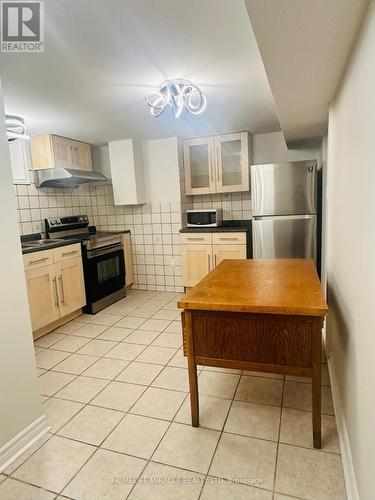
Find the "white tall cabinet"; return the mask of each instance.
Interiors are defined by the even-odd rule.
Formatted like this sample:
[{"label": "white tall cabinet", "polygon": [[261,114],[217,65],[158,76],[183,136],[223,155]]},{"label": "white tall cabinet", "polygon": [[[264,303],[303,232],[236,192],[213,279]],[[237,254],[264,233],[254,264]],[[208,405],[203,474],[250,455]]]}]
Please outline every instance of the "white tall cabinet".
[{"label": "white tall cabinet", "polygon": [[11,163],[14,184],[30,184],[30,180],[29,171],[31,168],[31,162],[30,145],[28,140],[20,139],[16,139],[8,143],[9,147]]},{"label": "white tall cabinet", "polygon": [[249,172],[251,153],[251,149],[250,138],[248,132],[242,132],[217,136],[185,140],[183,144],[185,176],[186,194],[191,195],[247,191],[250,189],[249,180]]},{"label": "white tall cabinet", "polygon": [[146,198],[144,174],[142,144],[131,139],[114,141],[109,142],[109,155],[115,205],[132,205],[146,203]]}]

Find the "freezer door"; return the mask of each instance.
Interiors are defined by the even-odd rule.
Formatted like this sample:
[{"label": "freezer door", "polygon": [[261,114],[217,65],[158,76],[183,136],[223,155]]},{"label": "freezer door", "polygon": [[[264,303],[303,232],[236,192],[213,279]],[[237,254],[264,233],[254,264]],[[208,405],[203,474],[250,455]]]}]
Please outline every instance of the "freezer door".
[{"label": "freezer door", "polygon": [[263,165],[255,165],[251,166],[252,211],[254,216],[277,215],[312,214],[316,213],[316,169],[317,165],[316,161],[296,161],[294,162],[288,162]]},{"label": "freezer door", "polygon": [[254,259],[291,258],[312,258],[316,260],[316,215],[303,215],[301,216],[286,216],[264,217],[258,217],[254,219],[252,225],[253,237],[253,249]]}]

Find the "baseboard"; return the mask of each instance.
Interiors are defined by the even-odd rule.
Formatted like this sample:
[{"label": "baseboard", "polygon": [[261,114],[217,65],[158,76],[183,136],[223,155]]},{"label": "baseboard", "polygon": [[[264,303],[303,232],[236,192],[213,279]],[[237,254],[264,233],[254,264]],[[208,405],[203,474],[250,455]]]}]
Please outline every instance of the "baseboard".
[{"label": "baseboard", "polygon": [[48,432],[49,428],[45,414],[43,415],[22,431],[0,449],[0,473],[4,471],[8,467],[23,453]]},{"label": "baseboard", "polygon": [[342,460],[346,490],[348,500],[360,500],[355,473],[353,460],[347,428],[344,415],[342,408],[341,399],[339,394],[337,382],[333,368],[332,360],[329,356],[327,360],[331,385],[332,394],[335,411]]}]

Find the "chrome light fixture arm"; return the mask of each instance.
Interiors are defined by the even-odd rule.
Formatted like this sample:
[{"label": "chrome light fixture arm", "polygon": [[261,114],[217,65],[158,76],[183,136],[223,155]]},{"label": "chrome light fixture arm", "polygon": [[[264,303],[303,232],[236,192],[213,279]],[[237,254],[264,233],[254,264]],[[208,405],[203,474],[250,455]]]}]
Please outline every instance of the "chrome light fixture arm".
[{"label": "chrome light fixture arm", "polygon": [[167,80],[161,83],[158,90],[152,90],[146,95],[145,99],[150,108],[150,112],[153,117],[159,117],[169,105],[173,113],[176,118],[180,117],[184,109],[194,115],[202,113],[205,109],[207,105],[207,100],[205,95],[198,86],[187,80],[181,79],[175,80]]}]

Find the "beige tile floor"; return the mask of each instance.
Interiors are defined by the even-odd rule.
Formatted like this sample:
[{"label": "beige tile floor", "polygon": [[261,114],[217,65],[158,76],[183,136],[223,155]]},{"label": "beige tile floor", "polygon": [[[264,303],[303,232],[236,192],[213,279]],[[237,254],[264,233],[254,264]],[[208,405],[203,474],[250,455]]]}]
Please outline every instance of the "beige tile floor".
[{"label": "beige tile floor", "polygon": [[81,500],[122,499],[200,500],[255,499],[259,500],[304,499],[345,500],[343,473],[327,367],[323,371],[323,434],[321,451],[312,449],[311,428],[311,385],[307,379],[216,368],[199,369],[200,408],[201,428],[191,428],[186,360],[183,356],[180,317],[176,304],[177,294],[133,291],[127,297],[94,316],[84,315],[35,342],[36,358],[44,411],[51,427],[50,432],[0,475],[0,500],[39,500],[61,498]]}]

